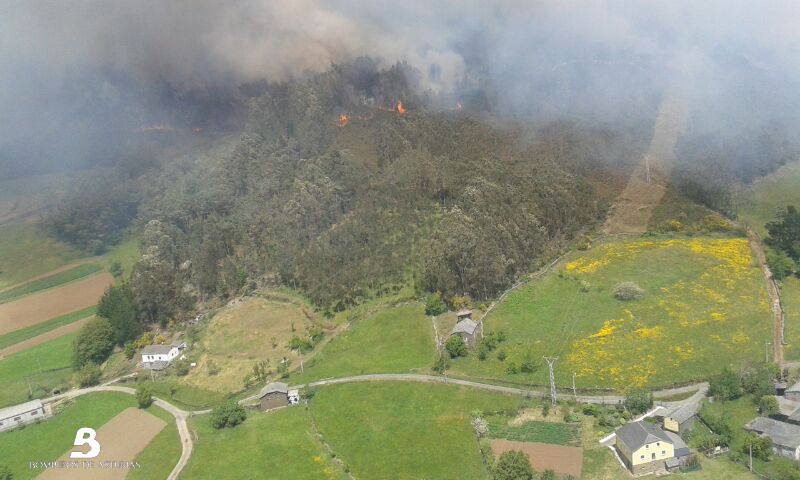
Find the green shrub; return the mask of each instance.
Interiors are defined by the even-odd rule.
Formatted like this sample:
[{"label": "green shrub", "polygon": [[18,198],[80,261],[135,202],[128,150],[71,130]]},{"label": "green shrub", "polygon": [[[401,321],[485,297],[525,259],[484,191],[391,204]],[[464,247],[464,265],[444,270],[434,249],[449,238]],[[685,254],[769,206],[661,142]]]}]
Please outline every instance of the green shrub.
[{"label": "green shrub", "polygon": [[498,351],[497,355],[497,359],[502,362],[503,361],[507,358],[507,354],[506,354],[505,350],[502,349]]},{"label": "green shrub", "polygon": [[505,369],[505,373],[508,374],[517,374],[518,372],[518,368],[515,362],[509,362],[506,367]]},{"label": "green shrub", "polygon": [[625,399],[624,404],[625,408],[635,415],[643,413],[649,410],[653,405],[653,393],[642,390],[634,390],[627,393]]},{"label": "green shrub", "polygon": [[14,476],[10,469],[10,468],[5,465],[0,464],[0,480],[13,480]]},{"label": "green shrub", "polygon": [[631,301],[640,299],[643,295],[643,291],[636,283],[629,281],[625,281],[616,285],[613,292],[614,297],[619,300],[626,301]]},{"label": "green shrub", "polygon": [[153,404],[153,399],[151,391],[149,387],[144,384],[139,384],[136,389],[136,398],[139,408],[146,408]]},{"label": "green shrub", "polygon": [[129,342],[125,344],[124,349],[124,353],[125,357],[129,360],[133,359],[133,358],[135,354],[135,350],[134,346],[132,342]]},{"label": "green shrub", "polygon": [[87,363],[77,372],[76,376],[77,382],[80,388],[84,388],[98,384],[101,377],[101,370],[95,363]]},{"label": "green shrub", "polygon": [[468,352],[467,347],[463,339],[458,335],[451,335],[445,343],[445,347],[449,354],[451,358],[454,358],[462,356],[466,356]]},{"label": "green shrub", "polygon": [[228,400],[213,409],[211,417],[212,426],[217,429],[220,429],[228,427],[233,427],[245,421],[247,414],[243,407],[233,400]]},{"label": "green shrub", "polygon": [[442,298],[441,293],[437,291],[431,294],[427,298],[425,308],[425,314],[431,316],[436,316],[441,314],[446,311],[446,306]]},{"label": "green shrub", "polygon": [[493,474],[495,480],[532,480],[534,474],[529,459],[528,455],[523,452],[511,450],[502,453],[495,465]]}]

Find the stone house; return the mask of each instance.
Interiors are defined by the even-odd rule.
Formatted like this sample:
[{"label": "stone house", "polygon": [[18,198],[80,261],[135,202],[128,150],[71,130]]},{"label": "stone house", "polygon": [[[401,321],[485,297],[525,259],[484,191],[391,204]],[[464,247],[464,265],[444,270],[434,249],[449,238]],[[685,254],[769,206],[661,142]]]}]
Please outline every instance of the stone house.
[{"label": "stone house", "polygon": [[261,389],[259,396],[261,410],[267,410],[288,405],[290,404],[288,386],[286,383],[278,382],[271,382]]}]

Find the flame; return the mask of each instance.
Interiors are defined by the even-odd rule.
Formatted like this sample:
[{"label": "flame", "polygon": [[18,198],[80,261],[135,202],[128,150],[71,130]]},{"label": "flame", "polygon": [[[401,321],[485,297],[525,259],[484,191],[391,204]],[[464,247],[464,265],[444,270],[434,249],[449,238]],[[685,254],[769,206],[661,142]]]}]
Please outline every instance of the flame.
[{"label": "flame", "polygon": [[461,102],[457,102],[456,107],[457,110],[461,110],[463,107],[462,103]]},{"label": "flame", "polygon": [[340,127],[344,127],[349,123],[350,117],[348,114],[339,114],[338,126]]},{"label": "flame", "polygon": [[402,102],[399,98],[396,105],[396,111],[400,114],[404,114],[406,111]]}]

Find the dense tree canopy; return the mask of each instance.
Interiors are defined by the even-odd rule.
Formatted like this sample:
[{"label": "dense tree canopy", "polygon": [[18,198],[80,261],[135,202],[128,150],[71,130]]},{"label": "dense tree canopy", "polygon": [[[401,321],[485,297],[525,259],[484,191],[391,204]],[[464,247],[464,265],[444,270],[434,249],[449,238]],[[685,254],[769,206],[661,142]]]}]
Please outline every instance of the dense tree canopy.
[{"label": "dense tree canopy", "polygon": [[76,366],[81,367],[89,363],[99,364],[105,361],[113,351],[115,343],[115,336],[114,329],[111,323],[107,318],[97,317],[88,321],[81,329],[74,343],[74,362]]}]

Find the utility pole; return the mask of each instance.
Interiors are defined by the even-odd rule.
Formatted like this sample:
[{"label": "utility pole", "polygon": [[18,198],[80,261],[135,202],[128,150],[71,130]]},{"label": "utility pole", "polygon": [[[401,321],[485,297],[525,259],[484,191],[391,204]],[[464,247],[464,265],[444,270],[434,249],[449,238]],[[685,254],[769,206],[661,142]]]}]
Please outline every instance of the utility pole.
[{"label": "utility pole", "polygon": [[769,346],[771,342],[767,341],[765,343],[765,362],[768,363],[769,363]]},{"label": "utility pole", "polygon": [[572,380],[572,385],[574,397],[574,399],[577,403],[577,396],[575,382],[576,373],[574,372],[573,371]]},{"label": "utility pole", "polygon": [[749,469],[752,473],[752,442],[750,442],[749,449]]},{"label": "utility pole", "polygon": [[547,363],[549,367],[550,387],[550,393],[552,404],[556,406],[557,400],[557,396],[554,377],[554,363],[557,361],[558,357],[543,357]]},{"label": "utility pole", "polygon": [[645,157],[646,178],[647,185],[651,183],[650,169],[649,160],[649,154],[646,154]]},{"label": "utility pole", "polygon": [[298,348],[298,352],[300,360],[301,372],[302,374],[304,371],[303,360],[302,353],[302,349],[300,348]]}]

